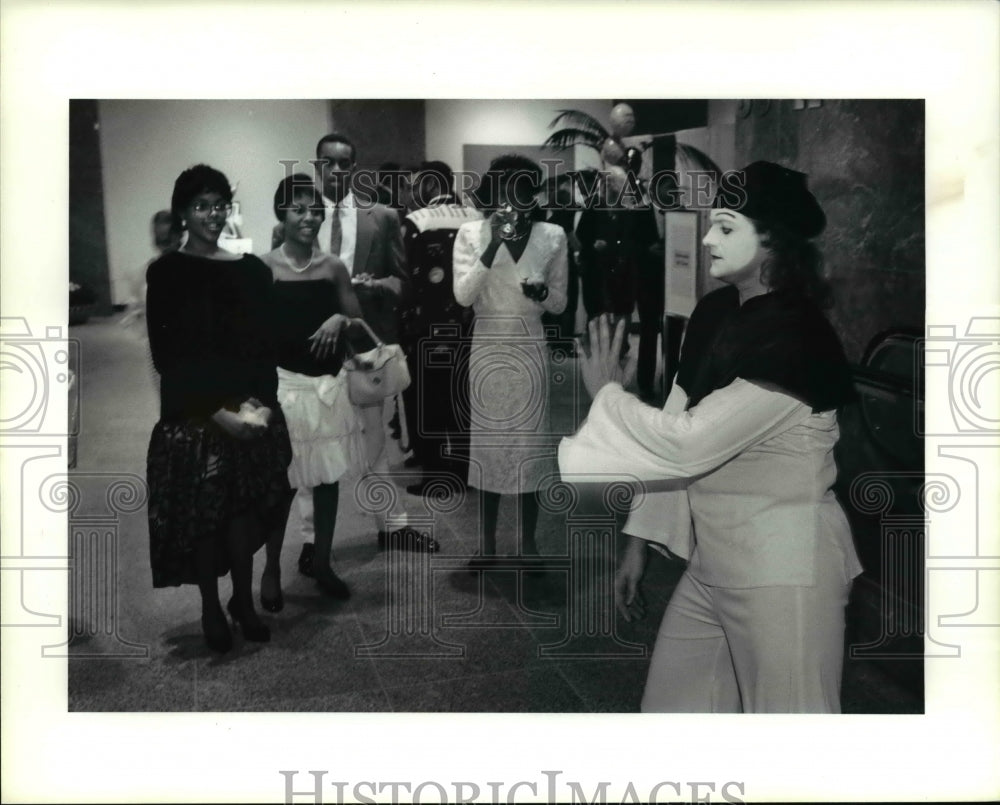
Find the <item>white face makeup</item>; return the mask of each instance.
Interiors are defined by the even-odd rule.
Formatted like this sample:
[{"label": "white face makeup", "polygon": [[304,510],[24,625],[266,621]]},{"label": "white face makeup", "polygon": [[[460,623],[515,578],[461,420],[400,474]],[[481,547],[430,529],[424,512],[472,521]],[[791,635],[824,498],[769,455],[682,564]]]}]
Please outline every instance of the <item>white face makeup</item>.
[{"label": "white face makeup", "polygon": [[710,212],[711,227],[702,242],[709,248],[711,256],[710,276],[730,284],[738,285],[759,280],[760,268],[766,251],[752,221],[740,213],[726,209],[715,209]]}]

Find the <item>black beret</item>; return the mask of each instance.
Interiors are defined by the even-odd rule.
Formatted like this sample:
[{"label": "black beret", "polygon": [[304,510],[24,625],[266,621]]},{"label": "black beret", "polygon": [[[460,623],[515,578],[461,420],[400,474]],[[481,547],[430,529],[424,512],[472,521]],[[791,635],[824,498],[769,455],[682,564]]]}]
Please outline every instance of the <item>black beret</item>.
[{"label": "black beret", "polygon": [[766,161],[758,161],[749,165],[741,171],[724,175],[713,204],[717,208],[732,209],[762,224],[779,224],[806,239],[814,238],[822,232],[826,223],[826,217],[818,202],[808,188],[806,174]]}]

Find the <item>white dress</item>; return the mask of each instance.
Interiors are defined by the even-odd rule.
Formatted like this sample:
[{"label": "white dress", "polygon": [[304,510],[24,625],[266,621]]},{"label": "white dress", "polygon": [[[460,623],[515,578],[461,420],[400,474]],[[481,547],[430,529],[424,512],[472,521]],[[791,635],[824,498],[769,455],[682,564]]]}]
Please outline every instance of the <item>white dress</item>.
[{"label": "white dress", "polygon": [[[469,485],[485,491],[506,494],[533,492],[556,473],[555,442],[549,418],[549,357],[541,317],[544,312],[559,314],[565,309],[568,278],[567,241],[561,226],[535,222],[521,258],[515,263],[505,244],[500,247],[490,269],[479,260],[492,238],[489,220],[466,223],[459,228],[454,247],[454,296],[460,304],[474,308],[475,316],[467,385],[462,390],[471,421]],[[549,294],[542,303],[525,297],[520,283],[526,279],[546,283]]]}]

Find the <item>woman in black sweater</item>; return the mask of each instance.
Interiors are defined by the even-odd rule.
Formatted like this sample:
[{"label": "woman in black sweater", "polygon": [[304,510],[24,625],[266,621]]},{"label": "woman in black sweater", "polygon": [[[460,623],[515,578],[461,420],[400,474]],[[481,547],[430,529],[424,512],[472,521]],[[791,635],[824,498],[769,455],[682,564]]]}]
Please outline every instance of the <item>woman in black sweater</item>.
[{"label": "woman in black sweater", "polygon": [[254,554],[274,532],[284,530],[292,495],[287,476],[291,453],[287,428],[277,401],[277,381],[271,319],[272,276],[267,266],[253,255],[232,255],[217,245],[233,198],[225,175],[203,164],[184,171],[176,180],[170,209],[188,236],[182,248],[155,261],[147,271],[147,321],[153,361],[161,378],[161,416],[151,435],[147,463],[151,563],[154,587],[198,584],[202,598],[202,624],[207,644],[216,651],[229,651],[233,639],[218,597],[217,577],[230,573],[234,592],[226,607],[249,641],[267,642],[271,634],[254,610],[251,579]]}]

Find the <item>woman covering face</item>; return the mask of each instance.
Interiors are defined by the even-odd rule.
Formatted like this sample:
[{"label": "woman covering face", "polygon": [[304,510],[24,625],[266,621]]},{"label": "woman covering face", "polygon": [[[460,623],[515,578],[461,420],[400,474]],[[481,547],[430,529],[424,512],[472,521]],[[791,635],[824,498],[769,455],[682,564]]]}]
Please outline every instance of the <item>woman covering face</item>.
[{"label": "woman covering face", "polygon": [[591,352],[581,361],[586,384],[594,400],[584,427],[560,446],[560,469],[567,479],[586,473],[646,482],[624,529],[630,539],[616,578],[616,604],[626,620],[644,614],[639,584],[644,572],[646,544],[658,543],[688,560],[688,566],[669,603],[655,645],[642,703],[644,711],[701,712],[838,712],[844,637],[844,611],[852,581],[861,570],[845,516],[831,489],[837,474],[832,451],[838,437],[836,409],[853,397],[849,370],[839,340],[820,310],[829,295],[819,271],[819,254],[811,240],[821,233],[826,219],[802,174],[772,163],[757,162],[740,171],[733,186],[720,188],[704,241],[711,255],[710,275],[728,284],[699,301],[686,329],[679,371],[663,410],[645,405],[624,389],[625,373],[617,359],[624,328],[612,334],[605,320],[591,323]]},{"label": "woman covering face", "polygon": [[544,312],[560,313],[566,305],[568,264],[566,236],[561,226],[540,222],[536,199],[542,172],[534,162],[516,154],[494,159],[477,195],[490,217],[462,225],[456,237],[453,256],[455,298],[461,305],[473,307],[475,316],[467,387],[454,390],[466,400],[471,414],[470,472],[468,483],[481,491],[481,558],[473,562],[474,568],[496,555],[496,530],[501,495],[520,495],[520,553],[537,555],[534,533],[539,511],[535,493],[553,470],[543,440],[551,431],[549,415],[549,356],[541,319]]}]

